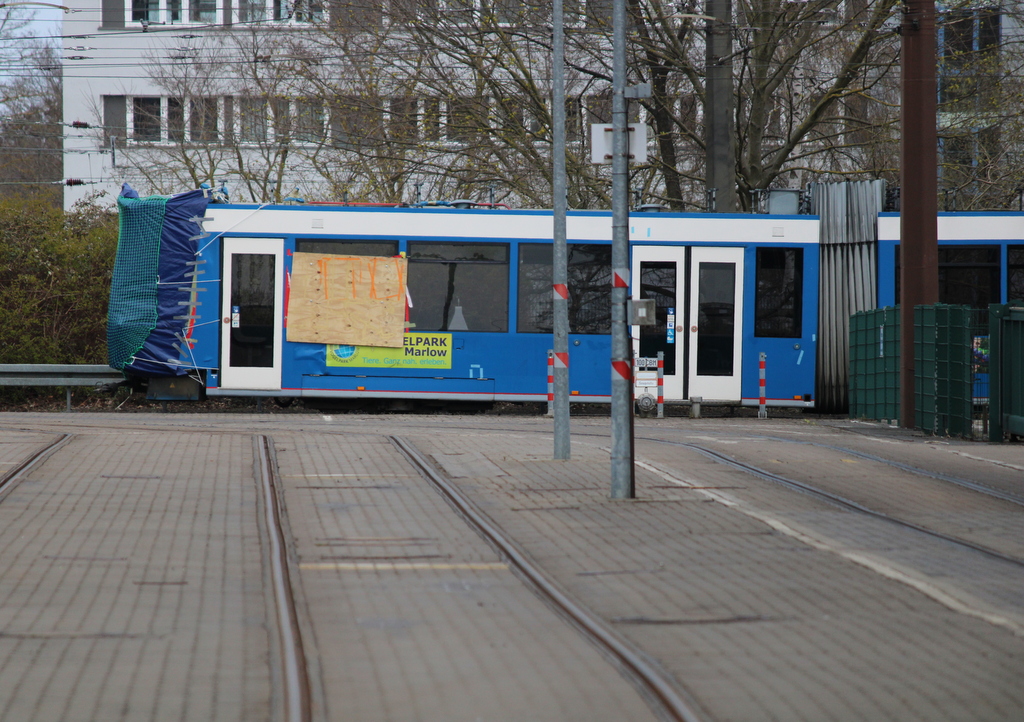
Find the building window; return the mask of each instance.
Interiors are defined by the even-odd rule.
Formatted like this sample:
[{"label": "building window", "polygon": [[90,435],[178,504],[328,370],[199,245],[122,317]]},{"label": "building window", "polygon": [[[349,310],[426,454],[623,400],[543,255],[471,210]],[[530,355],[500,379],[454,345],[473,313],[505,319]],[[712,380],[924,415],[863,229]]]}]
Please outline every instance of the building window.
[{"label": "building window", "polygon": [[416,98],[408,96],[398,96],[390,99],[388,120],[389,136],[392,140],[400,141],[407,141],[416,139],[418,135],[418,121],[417,102]]},{"label": "building window", "polygon": [[215,23],[217,20],[216,0],[191,0],[189,17],[190,21],[204,23]]},{"label": "building window", "polygon": [[429,22],[438,14],[438,0],[387,0],[386,5],[388,14],[391,20],[399,24],[412,24],[418,21]]},{"label": "building window", "polygon": [[446,141],[465,144],[472,143],[486,126],[486,104],[482,98],[454,96],[448,99],[446,105]]},{"label": "building window", "polygon": [[125,96],[102,96],[103,108],[103,123],[106,128],[106,135],[114,137],[119,141],[123,141],[127,134],[127,105]]},{"label": "building window", "polygon": [[213,97],[194,98],[190,104],[190,137],[193,142],[202,143],[216,142],[218,138],[218,107],[217,98]]},{"label": "building window", "polygon": [[285,144],[289,142],[291,138],[291,126],[290,103],[288,99],[278,97],[270,100],[269,104],[272,116],[274,133],[274,140],[279,144]]},{"label": "building window", "polygon": [[[543,139],[548,130],[546,126],[546,108],[537,108],[530,100],[511,96],[497,101],[496,108],[497,121],[501,129],[513,139],[521,139],[524,135],[534,140],[539,140]],[[567,132],[570,125],[567,118]]]},{"label": "building window", "polygon": [[267,18],[267,9],[265,3],[258,0],[239,0],[236,12],[237,21],[240,23],[246,23],[261,22]]},{"label": "building window", "polygon": [[231,144],[235,142],[235,97],[226,95],[223,99],[223,137],[225,142]]},{"label": "building window", "polygon": [[323,21],[323,5],[317,0],[295,0],[293,5],[292,16],[294,21],[302,23],[311,23]]},{"label": "building window", "polygon": [[788,248],[756,248],[755,337],[800,337],[802,332],[802,272],[803,250]]},{"label": "building window", "polygon": [[185,137],[184,106],[181,98],[168,98],[168,139],[172,141],[179,142],[184,141]]},{"label": "building window", "polygon": [[441,104],[439,99],[431,97],[423,97],[420,101],[422,109],[422,138],[427,141],[439,141],[441,138]]},{"label": "building window", "polygon": [[159,0],[132,0],[132,22],[139,22],[154,23],[159,21]]},{"label": "building window", "polygon": [[338,98],[331,109],[331,133],[332,141],[336,147],[353,149],[365,146],[381,138],[383,133],[383,114],[379,99],[368,97],[351,96]]},{"label": "building window", "polygon": [[306,99],[295,101],[295,140],[304,143],[318,143],[324,140],[324,113],[323,106],[319,101]]},{"label": "building window", "polygon": [[612,95],[610,89],[601,93],[587,96],[585,100],[586,112],[586,124],[588,128],[592,124],[607,124],[612,122]]},{"label": "building window", "polygon": [[328,20],[332,29],[342,33],[350,33],[370,30],[381,26],[383,11],[385,3],[379,2],[369,2],[365,0],[332,0],[328,6],[329,12]]},{"label": "building window", "polygon": [[942,15],[940,24],[939,63],[939,103],[967,102],[974,104],[994,92],[1000,70],[998,60],[998,49],[1001,42],[1001,18],[998,7],[950,10]]},{"label": "building window", "polygon": [[583,136],[584,130],[582,126],[582,98],[578,97],[567,97],[565,103],[565,133],[567,142],[578,142]]},{"label": "building window", "polygon": [[265,98],[251,97],[240,97],[237,102],[238,108],[238,119],[239,141],[243,143],[265,143],[267,139],[267,126],[268,104]]},{"label": "building window", "polygon": [[[567,248],[567,276],[569,291],[569,304],[568,309],[570,334],[606,334],[610,332],[611,286],[611,246],[604,244],[569,244]],[[551,333],[553,329],[553,305],[552,280],[553,248],[551,244],[522,243],[519,247],[519,266],[517,320],[517,331],[521,333]]]},{"label": "building window", "polygon": [[133,111],[133,139],[137,141],[152,142],[161,140],[161,98],[134,98],[132,103]]},{"label": "building window", "polygon": [[125,27],[125,4],[124,0],[101,0],[101,29],[119,29]]},{"label": "building window", "polygon": [[541,13],[547,10],[543,5],[539,6],[535,3],[522,0],[488,0],[485,4],[485,12],[488,12],[488,20],[501,25],[520,26],[526,19],[538,20]]},{"label": "building window", "polygon": [[408,287],[412,303],[410,319],[415,331],[455,331],[506,332],[508,328],[509,248],[503,244],[409,242],[408,247],[409,270]]}]

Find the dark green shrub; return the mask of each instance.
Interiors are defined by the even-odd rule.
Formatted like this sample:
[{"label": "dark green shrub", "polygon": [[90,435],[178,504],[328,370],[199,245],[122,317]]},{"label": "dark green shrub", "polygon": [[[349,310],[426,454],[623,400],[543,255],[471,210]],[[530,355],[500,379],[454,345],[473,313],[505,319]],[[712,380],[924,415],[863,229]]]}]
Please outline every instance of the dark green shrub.
[{"label": "dark green shrub", "polygon": [[105,329],[110,280],[117,244],[117,214],[94,206],[83,206],[67,213],[40,200],[22,199],[0,199],[0,363],[106,363]]}]

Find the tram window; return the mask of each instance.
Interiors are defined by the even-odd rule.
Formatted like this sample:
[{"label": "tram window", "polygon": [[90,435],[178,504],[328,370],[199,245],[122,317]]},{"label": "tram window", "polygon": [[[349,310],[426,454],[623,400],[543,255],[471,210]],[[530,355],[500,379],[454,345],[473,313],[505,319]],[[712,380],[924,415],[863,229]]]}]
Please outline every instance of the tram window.
[{"label": "tram window", "polygon": [[1007,301],[1020,301],[1024,300],[1024,246],[1008,246],[1008,276]]},{"label": "tram window", "polygon": [[801,337],[803,249],[761,247],[756,249],[755,337]]},{"label": "tram window", "polygon": [[[999,303],[1001,294],[1000,281],[1000,248],[996,246],[962,246],[940,245],[938,249],[938,280],[939,302],[946,304],[967,305],[977,309],[987,309],[989,303]],[[897,245],[895,277],[896,302],[899,303],[901,295],[901,276],[900,247]]]},{"label": "tram window", "polygon": [[408,286],[411,299],[410,321],[415,331],[455,331],[506,332],[508,328],[508,303],[509,247],[503,244],[408,242],[409,271]]},{"label": "tram window", "polygon": [[231,276],[230,303],[234,313],[238,313],[238,325],[231,328],[229,352],[231,365],[237,367],[272,367],[274,362],[275,326],[274,322],[275,304],[275,256],[271,254],[234,253],[231,257]]},{"label": "tram window", "polygon": [[307,238],[296,240],[296,252],[315,253],[342,256],[370,256],[391,257],[398,254],[398,241],[371,241],[339,239],[323,239]]},{"label": "tram window", "polygon": [[[567,270],[569,293],[569,331],[575,334],[606,334],[610,332],[611,246],[595,244],[568,244]],[[519,333],[551,333],[553,329],[552,267],[553,249],[552,244],[519,244],[518,318],[517,329]]]},{"label": "tram window", "polygon": [[664,374],[669,377],[676,374],[676,360],[675,331],[669,332],[670,313],[674,316],[677,303],[678,273],[676,261],[641,261],[639,272],[639,298],[655,300],[655,324],[639,326],[639,356],[654,359],[660,351],[664,354]]}]

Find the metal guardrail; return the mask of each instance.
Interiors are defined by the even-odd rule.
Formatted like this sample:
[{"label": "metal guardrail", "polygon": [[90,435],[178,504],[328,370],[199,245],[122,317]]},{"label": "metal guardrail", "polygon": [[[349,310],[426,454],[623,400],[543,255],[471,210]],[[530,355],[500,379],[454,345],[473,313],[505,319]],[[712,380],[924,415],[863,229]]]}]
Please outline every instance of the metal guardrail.
[{"label": "metal guardrail", "polygon": [[17,386],[26,387],[39,386],[66,387],[67,411],[71,411],[72,387],[95,386],[123,380],[125,376],[120,372],[106,365],[78,364],[0,364],[0,386]]}]

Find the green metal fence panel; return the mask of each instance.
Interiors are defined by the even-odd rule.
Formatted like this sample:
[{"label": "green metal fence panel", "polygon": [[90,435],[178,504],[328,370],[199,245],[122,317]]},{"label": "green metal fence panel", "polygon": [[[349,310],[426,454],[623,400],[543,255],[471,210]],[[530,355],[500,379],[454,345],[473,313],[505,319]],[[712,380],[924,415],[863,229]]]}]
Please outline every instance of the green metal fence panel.
[{"label": "green metal fence panel", "polygon": [[935,434],[973,436],[973,312],[970,307],[941,304],[915,307],[915,426]]},{"label": "green metal fence panel", "polygon": [[887,307],[857,313],[852,316],[850,322],[850,417],[880,420],[893,420],[899,418],[900,345],[898,308]]},{"label": "green metal fence panel", "polygon": [[[973,436],[977,383],[977,350],[979,335],[975,310],[967,306],[937,305],[915,307],[914,347],[915,351],[915,426],[931,433],[945,435]],[[850,320],[850,417],[879,420],[895,420],[900,418],[900,319],[898,306],[856,313]]]},{"label": "green metal fence panel", "polygon": [[1004,322],[1004,398],[1004,425],[1008,433],[1019,436],[1024,436],[1024,306],[1010,307],[1008,317]]},{"label": "green metal fence panel", "polygon": [[1016,302],[1005,305],[991,305],[989,313],[990,333],[990,416],[989,441],[1002,441],[1005,433],[1024,437],[1024,303]]}]

